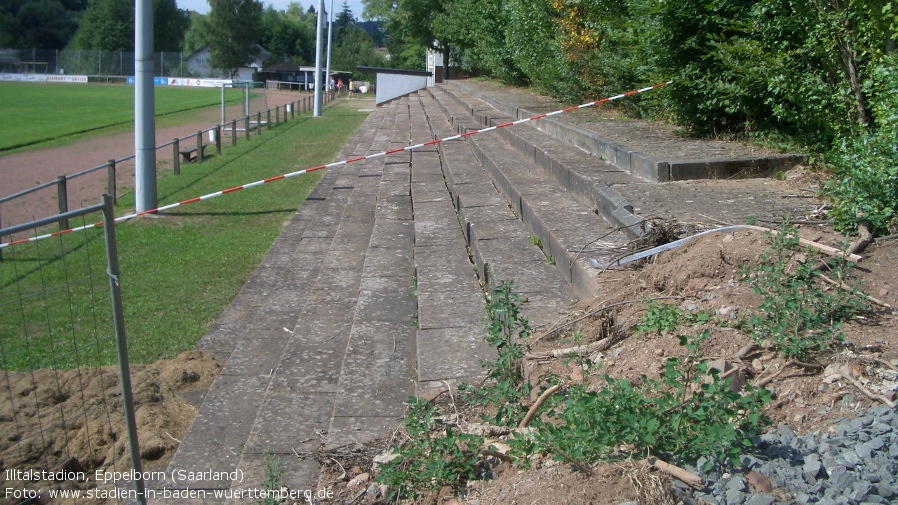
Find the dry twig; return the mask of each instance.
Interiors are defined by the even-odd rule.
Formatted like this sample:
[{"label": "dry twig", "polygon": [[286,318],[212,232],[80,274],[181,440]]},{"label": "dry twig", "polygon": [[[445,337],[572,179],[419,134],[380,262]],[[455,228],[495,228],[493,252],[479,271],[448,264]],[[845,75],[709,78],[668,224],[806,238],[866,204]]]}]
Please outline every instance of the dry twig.
[{"label": "dry twig", "polygon": [[873,400],[879,401],[883,403],[892,409],[896,409],[896,404],[888,399],[882,395],[878,395],[872,392],[857,381],[853,378],[847,375],[843,375],[844,378],[852,384],[867,397]]},{"label": "dry twig", "polygon": [[561,384],[557,384],[550,387],[543,392],[532,405],[523,419],[519,424],[517,428],[526,428],[538,410],[548,398],[558,390],[561,386]]},{"label": "dry twig", "polygon": [[753,385],[755,387],[764,387],[780,376],[791,366],[812,370],[823,370],[822,366],[815,364],[802,362],[794,359],[787,362],[775,373],[763,379],[759,376]]},{"label": "dry twig", "polygon": [[668,463],[653,456],[649,456],[645,461],[646,464],[672,476],[697,490],[703,490],[705,487],[700,477],[679,467]]}]

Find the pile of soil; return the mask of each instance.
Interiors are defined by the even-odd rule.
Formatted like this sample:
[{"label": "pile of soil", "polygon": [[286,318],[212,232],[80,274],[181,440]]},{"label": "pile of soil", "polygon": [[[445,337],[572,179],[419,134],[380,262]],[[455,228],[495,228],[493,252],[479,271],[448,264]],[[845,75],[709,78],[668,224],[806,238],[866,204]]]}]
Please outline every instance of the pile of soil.
[{"label": "pile of soil", "polygon": [[[59,482],[6,480],[6,471],[0,473],[0,486],[46,490],[50,487],[64,489],[97,487],[92,480],[95,470],[123,472],[130,468],[127,430],[124,418],[118,368],[110,366],[90,369],[60,370],[43,369],[28,373],[6,372],[0,398],[0,470],[65,472],[69,476],[83,474],[87,480],[67,479]],[[192,393],[206,391],[222,368],[210,352],[188,351],[170,360],[164,360],[145,365],[132,365],[132,383],[143,470],[165,468],[198,410],[184,399]]]}]

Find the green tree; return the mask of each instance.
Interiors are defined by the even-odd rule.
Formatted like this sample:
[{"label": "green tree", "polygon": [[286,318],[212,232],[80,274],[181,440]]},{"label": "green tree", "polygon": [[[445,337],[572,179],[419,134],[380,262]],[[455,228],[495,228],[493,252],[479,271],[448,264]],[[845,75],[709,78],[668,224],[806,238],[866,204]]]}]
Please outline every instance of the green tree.
[{"label": "green tree", "polygon": [[257,0],[209,0],[211,8],[209,16],[210,65],[215,68],[228,71],[232,76],[236,75],[238,68],[248,63],[256,53],[258,44],[261,39],[261,24],[263,7],[261,2]]},{"label": "green tree", "polygon": [[422,57],[419,64],[414,67],[419,69],[424,66],[423,49],[428,48],[443,54],[444,62],[448,62],[452,46],[451,34],[446,32],[446,24],[444,20],[450,0],[364,0],[365,14],[368,18],[384,20],[386,29],[394,40],[391,52],[396,49],[406,54],[417,51]]},{"label": "green tree", "polygon": [[24,3],[18,10],[16,14],[16,19],[20,32],[20,38],[17,45],[24,48],[51,49],[57,49],[65,46],[74,34],[77,28],[77,22],[75,13],[66,9],[60,0],[31,0]]},{"label": "green tree", "polygon": [[301,64],[310,64],[314,54],[314,33],[306,21],[304,14],[298,17],[269,7],[263,12],[261,24],[261,34],[260,44],[271,53],[273,61],[288,58]]},{"label": "green tree", "polygon": [[191,54],[210,45],[209,34],[208,36],[209,29],[208,18],[202,14],[191,12],[189,15],[189,24],[184,36],[182,46],[182,50],[187,53]]},{"label": "green tree", "polygon": [[[135,3],[128,0],[92,0],[85,11],[74,40],[77,49],[116,51],[134,51],[135,11]],[[154,47],[156,51],[179,51],[186,31],[189,25],[189,19],[186,12],[177,8],[175,0],[153,0],[154,30]]]},{"label": "green tree", "polygon": [[154,45],[155,51],[176,52],[181,50],[185,34],[190,24],[190,18],[186,11],[178,8],[175,0],[153,0],[153,7]]},{"label": "green tree", "polygon": [[84,13],[83,19],[75,36],[74,43],[78,49],[116,51],[133,51],[134,45],[134,7],[132,3],[126,0],[91,0],[88,7]]}]

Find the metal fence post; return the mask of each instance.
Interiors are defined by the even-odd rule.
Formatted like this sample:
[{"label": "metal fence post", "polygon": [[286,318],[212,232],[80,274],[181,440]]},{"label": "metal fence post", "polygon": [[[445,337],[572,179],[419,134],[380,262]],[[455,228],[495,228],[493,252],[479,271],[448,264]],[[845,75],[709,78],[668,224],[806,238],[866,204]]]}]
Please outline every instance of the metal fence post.
[{"label": "metal fence post", "polygon": [[110,196],[112,200],[112,204],[115,205],[117,202],[116,173],[116,159],[110,159],[107,170],[108,180],[107,187],[107,191]]},{"label": "metal fence post", "polygon": [[174,175],[180,175],[180,159],[179,138],[173,138],[173,165]]},{"label": "metal fence post", "polygon": [[275,109],[276,126],[280,126],[280,106],[276,106]]},{"label": "metal fence post", "polygon": [[261,111],[256,113],[256,118],[257,132],[260,136],[261,134],[263,129],[261,121]]},{"label": "metal fence post", "polygon": [[204,151],[203,144],[202,131],[198,131],[196,135],[197,164],[202,164],[204,160]]},{"label": "metal fence post", "polygon": [[267,127],[270,131],[272,129],[271,114],[271,109],[268,109],[266,112],[267,117],[266,122],[267,120]]},{"label": "metal fence post", "polygon": [[124,321],[121,287],[121,274],[119,270],[115,232],[115,218],[111,200],[108,195],[103,195],[104,209],[104,235],[107,257],[107,273],[109,280],[110,292],[116,340],[117,353],[124,412],[128,436],[131,464],[137,478],[134,482],[138,503],[146,505],[145,483],[143,478],[132,389],[127,340]]},{"label": "metal fence post", "polygon": [[291,115],[291,119],[295,119],[296,111],[295,113],[296,106],[296,102],[291,102],[291,111],[290,109]]},{"label": "metal fence post", "polygon": [[[60,175],[57,180],[58,206],[60,215],[68,212],[67,191],[67,180],[65,175]],[[64,219],[59,222],[60,230],[65,230],[69,229],[69,223],[68,219]]]},{"label": "metal fence post", "polygon": [[215,129],[216,145],[216,154],[221,156],[222,150],[222,143],[221,138],[222,130],[221,125],[217,125]]},{"label": "metal fence post", "polygon": [[237,145],[237,134],[236,119],[234,119],[231,123],[231,143],[232,147]]},{"label": "metal fence post", "polygon": [[250,118],[248,114],[244,119],[245,125],[245,134],[246,140],[250,140],[250,135],[251,137],[250,130]]}]

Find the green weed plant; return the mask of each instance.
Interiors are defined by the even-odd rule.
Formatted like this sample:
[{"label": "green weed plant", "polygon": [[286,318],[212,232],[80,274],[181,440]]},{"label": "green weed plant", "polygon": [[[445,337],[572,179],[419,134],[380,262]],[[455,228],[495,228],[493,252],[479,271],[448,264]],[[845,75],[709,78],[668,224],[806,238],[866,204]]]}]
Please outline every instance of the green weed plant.
[{"label": "green weed plant", "polygon": [[[812,353],[825,350],[831,343],[844,341],[844,337],[840,330],[842,323],[864,309],[865,305],[861,297],[853,291],[834,289],[824,289],[817,278],[823,273],[815,268],[814,253],[806,250],[809,261],[795,261],[795,254],[802,253],[797,230],[786,221],[776,233],[767,233],[770,246],[760,259],[760,264],[753,272],[743,268],[741,280],[750,284],[754,292],[765,297],[756,314],[743,322],[752,338],[761,344],[773,344],[784,358],[804,360]],[[827,274],[832,280],[843,284],[849,282],[849,267],[847,261],[834,257],[831,270]]]},{"label": "green weed plant", "polygon": [[482,437],[461,433],[456,426],[439,422],[436,408],[428,402],[413,397],[408,400],[408,411],[403,421],[403,426],[408,439],[398,450],[400,456],[384,466],[378,481],[388,486],[392,492],[391,499],[417,498],[422,492],[437,490],[444,486],[461,487],[468,481],[478,478],[478,468],[480,461],[480,450],[484,442]]}]

